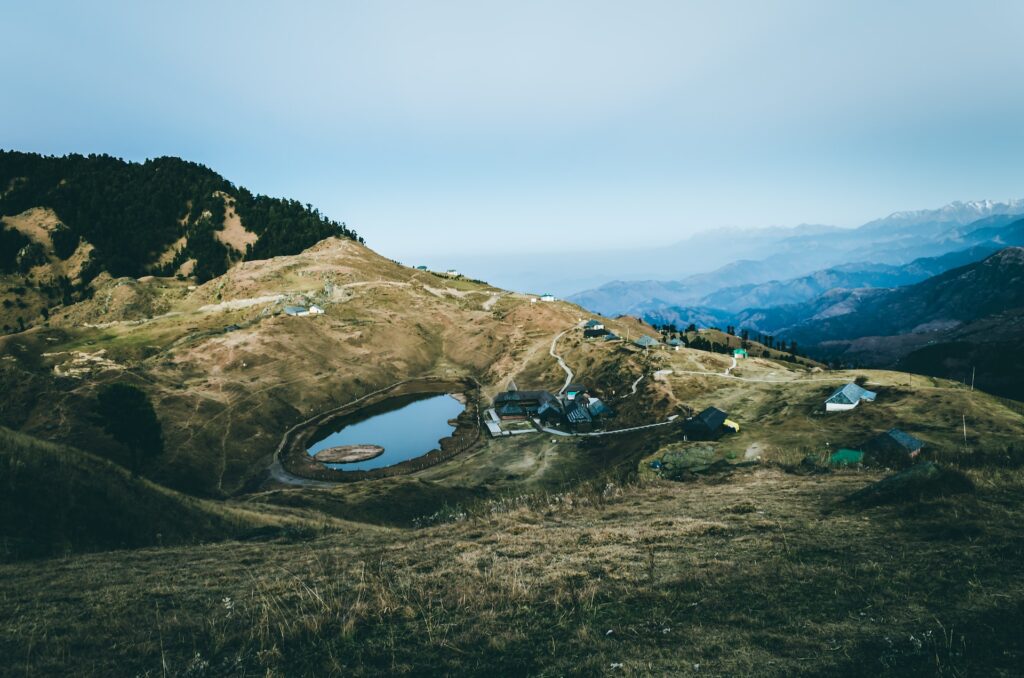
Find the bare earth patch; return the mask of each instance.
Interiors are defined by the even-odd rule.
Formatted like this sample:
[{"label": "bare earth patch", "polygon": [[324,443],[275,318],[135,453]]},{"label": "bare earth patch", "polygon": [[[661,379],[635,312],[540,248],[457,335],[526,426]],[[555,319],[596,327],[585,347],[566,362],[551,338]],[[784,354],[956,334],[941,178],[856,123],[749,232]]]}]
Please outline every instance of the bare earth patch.
[{"label": "bare earth patch", "polygon": [[255,244],[258,239],[257,235],[245,229],[235,207],[235,200],[226,194],[218,192],[225,204],[225,212],[223,229],[215,233],[215,237],[222,243],[234,249],[240,253],[245,253],[247,246]]}]

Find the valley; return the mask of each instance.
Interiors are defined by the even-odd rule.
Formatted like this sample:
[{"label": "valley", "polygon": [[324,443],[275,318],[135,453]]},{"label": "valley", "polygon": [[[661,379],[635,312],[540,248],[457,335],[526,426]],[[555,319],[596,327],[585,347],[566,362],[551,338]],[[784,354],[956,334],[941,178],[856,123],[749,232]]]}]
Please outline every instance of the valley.
[{"label": "valley", "polygon": [[[853,672],[864,660],[893,675],[939,664],[958,671],[981,665],[1010,670],[1024,651],[1011,637],[973,631],[1017,618],[1024,594],[1012,573],[1024,546],[1015,535],[1020,472],[987,460],[980,450],[1003,450],[1015,460],[1024,425],[1018,408],[956,382],[880,370],[829,370],[753,343],[749,357],[584,338],[582,309],[400,266],[349,240],[327,240],[298,255],[245,263],[197,288],[170,278],[135,282],[162,301],[161,313],[110,317],[96,298],[60,310],[47,325],[1,339],[4,386],[18,396],[3,403],[3,450],[4,482],[19,489],[4,507],[4,597],[2,652],[33,673],[137,671],[165,665],[171,673],[266,671],[297,674],[409,671],[425,662],[466,674],[536,665],[600,673],[619,663],[637,673],[675,671],[682,662],[694,672],[794,675]],[[462,430],[473,437],[444,456],[395,473],[294,469],[274,453],[287,448],[309,465],[308,441],[338,428],[352,412],[361,417],[424,393],[465,393]],[[928,457],[964,470],[976,491],[860,510],[845,497],[885,476],[881,468],[829,470],[828,454],[897,425],[925,442]],[[510,384],[556,391],[581,378],[617,411],[606,429],[642,428],[600,436],[536,433],[495,438],[485,435],[478,411]],[[133,383],[155,402],[166,448],[131,475],[120,466],[128,460],[90,414],[93,395],[110,381]],[[741,429],[714,442],[683,442],[688,415],[708,407],[721,408]],[[661,477],[651,464],[681,452],[724,464],[724,471],[682,483]],[[823,413],[823,401],[836,387],[857,379],[879,394],[877,400],[845,413]],[[658,333],[636,319],[601,319],[623,338]],[[936,588],[969,575],[983,584],[938,597]],[[688,337],[737,347],[739,338],[707,329]],[[72,613],[103,620],[102,626],[55,622]],[[288,316],[285,304],[323,308],[323,314]],[[57,482],[63,502],[41,502],[42,489]],[[949,640],[948,628],[970,624]],[[806,626],[828,630],[808,638]]]},{"label": "valley", "polygon": [[[46,289],[63,267],[50,242],[37,266],[4,274],[6,289],[31,289],[46,310],[0,340],[0,533],[0,655],[17,658],[13,670],[32,674],[304,675],[442,672],[469,675],[507,673],[857,674],[865,665],[882,675],[990,671],[1011,676],[1024,651],[1010,629],[1022,616],[1020,520],[1022,405],[955,379],[823,362],[774,338],[704,327],[655,327],[639,317],[594,315],[574,303],[395,262],[347,235],[330,235],[296,251],[264,258],[230,257],[221,272],[204,277],[169,271],[78,276],[60,303]],[[957,257],[881,275],[925,277],[909,286],[831,293],[849,312],[825,314],[832,335],[781,334],[805,348],[845,340],[883,352],[859,326],[900,332],[958,312],[961,326],[933,330],[965,332],[1015,309],[1017,248],[1004,248],[975,263],[926,276]],[[869,504],[856,500],[912,465],[951,477]],[[872,446],[895,429],[921,446],[888,465],[871,456]],[[826,412],[826,399],[851,383],[873,395],[846,411]],[[4,222],[58,224],[57,213],[34,207]],[[247,237],[245,213],[231,212],[229,243]],[[837,451],[865,462],[837,464]]]}]

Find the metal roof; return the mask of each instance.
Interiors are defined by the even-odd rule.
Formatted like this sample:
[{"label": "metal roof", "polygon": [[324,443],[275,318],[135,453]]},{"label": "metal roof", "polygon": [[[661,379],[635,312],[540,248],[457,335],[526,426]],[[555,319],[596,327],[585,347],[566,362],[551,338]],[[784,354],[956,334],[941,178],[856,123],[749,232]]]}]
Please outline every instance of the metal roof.
[{"label": "metal roof", "polygon": [[596,417],[611,413],[611,409],[598,398],[591,398],[587,404],[587,407],[592,417]]},{"label": "metal roof", "polygon": [[910,451],[920,450],[924,445],[924,442],[905,432],[897,428],[892,428],[885,434],[901,446]]},{"label": "metal roof", "polygon": [[657,340],[647,335],[643,335],[634,342],[634,343],[639,346],[646,348],[652,346],[658,345],[659,343]]},{"label": "metal roof", "polygon": [[826,401],[828,403],[855,405],[861,400],[874,401],[877,394],[867,390],[853,383],[849,383],[836,390]]},{"label": "metal roof", "polygon": [[727,417],[726,413],[714,407],[709,407],[686,422],[685,427],[689,429],[700,428],[705,428],[710,432],[716,432],[722,427]]},{"label": "metal roof", "polygon": [[578,401],[570,401],[565,408],[565,413],[566,417],[570,423],[583,423],[592,421],[592,415],[585,405]]}]

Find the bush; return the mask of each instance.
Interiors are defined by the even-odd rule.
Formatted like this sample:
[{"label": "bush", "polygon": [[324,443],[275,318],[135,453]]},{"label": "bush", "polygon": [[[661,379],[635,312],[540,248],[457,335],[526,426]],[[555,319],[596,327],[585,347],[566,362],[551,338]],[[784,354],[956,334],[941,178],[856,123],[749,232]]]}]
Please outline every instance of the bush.
[{"label": "bush", "polygon": [[103,388],[98,396],[98,412],[104,428],[116,441],[129,449],[132,453],[134,472],[141,468],[144,453],[155,455],[163,452],[162,427],[146,394],[136,387],[126,384],[116,383]]}]

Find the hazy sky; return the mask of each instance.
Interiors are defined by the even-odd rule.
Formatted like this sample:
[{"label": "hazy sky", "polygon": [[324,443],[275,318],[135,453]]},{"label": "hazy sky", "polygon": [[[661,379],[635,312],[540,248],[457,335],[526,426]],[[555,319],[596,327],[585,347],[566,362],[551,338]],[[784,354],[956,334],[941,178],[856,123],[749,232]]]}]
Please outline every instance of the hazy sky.
[{"label": "hazy sky", "polygon": [[379,251],[403,259],[443,251],[597,248],[675,241],[695,231],[718,227],[808,223],[854,225],[899,209],[935,207],[955,199],[1024,197],[1024,52],[1019,45],[1024,3],[923,1],[799,2],[480,2],[275,2],[30,2],[1,4],[0,147],[49,153],[105,152],[132,160],[171,154],[199,161],[257,192],[297,198],[356,228]]}]

